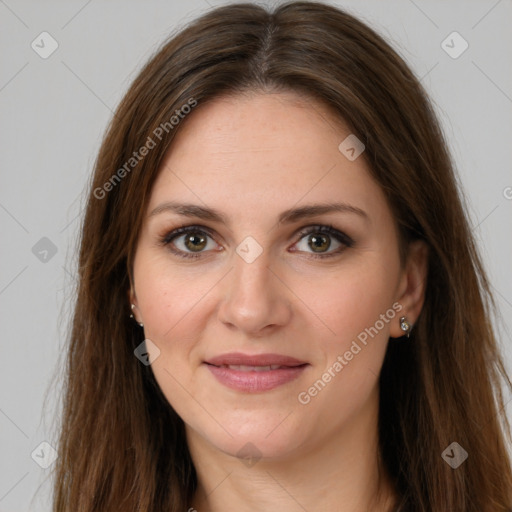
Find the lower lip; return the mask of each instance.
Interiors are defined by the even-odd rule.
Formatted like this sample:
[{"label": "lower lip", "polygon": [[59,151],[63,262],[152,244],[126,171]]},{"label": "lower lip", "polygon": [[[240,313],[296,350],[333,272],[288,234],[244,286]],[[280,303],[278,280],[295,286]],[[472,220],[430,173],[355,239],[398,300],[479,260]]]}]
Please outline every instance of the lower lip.
[{"label": "lower lip", "polygon": [[290,367],[264,371],[244,371],[236,370],[225,367],[220,367],[209,364],[205,364],[219,382],[232,389],[247,392],[256,392],[267,391],[292,381],[299,377],[308,365],[306,364],[300,366]]}]

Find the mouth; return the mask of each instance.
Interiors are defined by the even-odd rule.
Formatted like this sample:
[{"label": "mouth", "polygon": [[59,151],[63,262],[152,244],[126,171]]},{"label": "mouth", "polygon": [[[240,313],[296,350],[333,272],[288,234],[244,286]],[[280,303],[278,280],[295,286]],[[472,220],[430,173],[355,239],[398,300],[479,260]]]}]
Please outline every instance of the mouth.
[{"label": "mouth", "polygon": [[298,378],[309,365],[309,363],[287,356],[276,354],[249,355],[238,353],[231,353],[212,358],[204,362],[208,369],[220,383],[229,388],[244,392],[258,392],[267,391],[286,384]]},{"label": "mouth", "polygon": [[219,368],[227,368],[231,370],[248,371],[254,371],[259,372],[272,370],[292,368],[291,366],[274,365],[260,366],[238,365],[228,365],[213,365]]}]

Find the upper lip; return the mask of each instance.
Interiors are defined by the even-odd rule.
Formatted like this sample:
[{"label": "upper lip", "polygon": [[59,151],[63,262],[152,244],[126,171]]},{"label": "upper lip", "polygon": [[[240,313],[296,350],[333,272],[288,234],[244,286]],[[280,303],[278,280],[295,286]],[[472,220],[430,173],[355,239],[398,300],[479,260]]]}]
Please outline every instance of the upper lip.
[{"label": "upper lip", "polygon": [[228,353],[213,357],[205,361],[207,363],[215,366],[230,365],[259,366],[265,366],[276,365],[292,367],[303,365],[305,362],[289,356],[271,353],[252,355],[234,352],[235,353]]}]

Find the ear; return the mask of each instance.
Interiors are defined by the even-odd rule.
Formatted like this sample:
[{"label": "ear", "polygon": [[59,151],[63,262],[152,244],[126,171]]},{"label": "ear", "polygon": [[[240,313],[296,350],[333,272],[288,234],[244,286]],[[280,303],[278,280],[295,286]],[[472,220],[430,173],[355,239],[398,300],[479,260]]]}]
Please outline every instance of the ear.
[{"label": "ear", "polygon": [[[405,317],[411,326],[415,324],[423,307],[428,274],[428,257],[429,253],[427,244],[421,240],[417,240],[409,244],[407,258],[400,280],[396,300],[402,307],[397,318]],[[396,338],[403,336],[404,332],[400,328],[399,321],[391,323],[390,336]]]},{"label": "ear", "polygon": [[[143,323],[138,306],[136,295],[133,284],[131,284],[130,289],[128,293],[128,298],[131,310],[130,310],[133,315],[135,319],[138,323]],[[134,306],[136,307],[131,307]]]}]

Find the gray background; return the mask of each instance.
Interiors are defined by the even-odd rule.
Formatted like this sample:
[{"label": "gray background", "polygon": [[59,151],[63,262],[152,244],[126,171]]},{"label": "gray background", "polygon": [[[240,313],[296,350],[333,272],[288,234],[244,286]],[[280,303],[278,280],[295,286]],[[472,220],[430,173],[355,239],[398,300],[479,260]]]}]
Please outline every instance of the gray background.
[{"label": "gray background", "polygon": [[[194,0],[186,4],[170,1],[91,1],[43,2],[16,0],[0,0],[0,42],[2,49],[0,78],[1,150],[0,224],[2,232],[0,279],[1,342],[0,377],[0,512],[50,510],[50,469],[42,469],[30,456],[43,440],[55,445],[54,425],[61,375],[58,366],[63,356],[66,330],[72,304],[76,241],[85,190],[102,135],[114,109],[141,66],[164,39],[179,26],[220,3],[213,0]],[[512,177],[510,170],[512,139],[512,4],[511,0],[473,1],[332,1],[356,14],[385,36],[412,67],[432,96],[450,144],[470,209],[471,221],[494,289],[501,316],[496,321],[508,366],[511,362],[512,292],[511,261]],[[60,46],[51,56],[44,60],[30,46],[43,30],[49,32]],[[469,43],[469,48],[455,60],[444,51],[440,43],[455,30]],[[49,456],[47,446],[35,451],[43,459]],[[43,237],[50,239],[57,252],[53,254]],[[454,40],[452,52],[461,48],[460,41]]]}]

